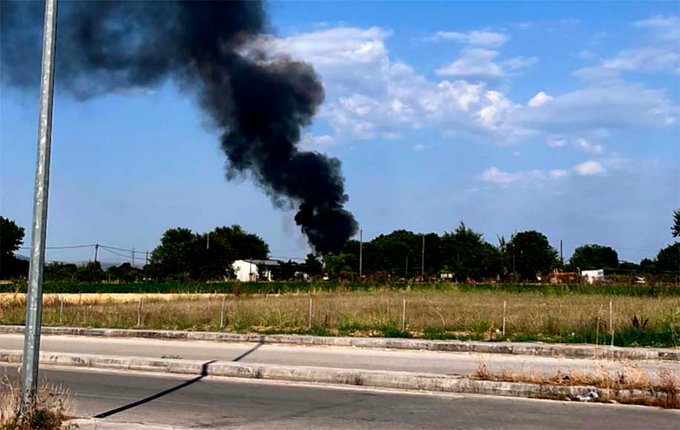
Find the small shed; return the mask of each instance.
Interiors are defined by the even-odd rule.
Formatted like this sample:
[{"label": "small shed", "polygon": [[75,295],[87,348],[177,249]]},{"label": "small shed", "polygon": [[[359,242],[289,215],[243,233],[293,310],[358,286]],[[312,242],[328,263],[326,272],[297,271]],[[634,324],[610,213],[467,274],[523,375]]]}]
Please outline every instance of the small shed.
[{"label": "small shed", "polygon": [[246,260],[237,260],[232,263],[232,267],[234,271],[236,279],[241,282],[264,281],[270,281],[273,279],[272,275],[271,268],[279,266],[279,262],[275,260],[259,260],[250,259]]},{"label": "small shed", "polygon": [[596,282],[600,282],[605,280],[604,273],[604,269],[598,269],[596,270],[582,270],[580,273],[583,278],[587,283],[592,284]]}]

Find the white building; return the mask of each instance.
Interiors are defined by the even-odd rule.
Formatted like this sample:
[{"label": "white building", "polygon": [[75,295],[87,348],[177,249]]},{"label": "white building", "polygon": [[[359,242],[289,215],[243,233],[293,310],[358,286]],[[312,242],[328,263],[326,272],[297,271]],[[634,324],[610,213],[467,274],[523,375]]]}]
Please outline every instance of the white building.
[{"label": "white building", "polygon": [[605,280],[604,273],[604,269],[600,269],[596,270],[582,270],[580,273],[587,283],[592,284],[595,282],[603,281]]},{"label": "white building", "polygon": [[235,260],[232,264],[236,279],[241,282],[262,281],[269,281],[273,280],[270,268],[273,267],[279,266],[279,262],[274,260]]}]

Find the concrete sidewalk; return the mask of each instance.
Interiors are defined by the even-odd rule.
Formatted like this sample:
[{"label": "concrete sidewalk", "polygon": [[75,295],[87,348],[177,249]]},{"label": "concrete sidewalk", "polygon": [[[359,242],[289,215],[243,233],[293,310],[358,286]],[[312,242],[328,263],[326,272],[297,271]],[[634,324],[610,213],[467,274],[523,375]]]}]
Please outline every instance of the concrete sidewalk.
[{"label": "concrete sidewalk", "polygon": [[[205,377],[232,378],[356,386],[403,390],[494,395],[498,396],[553,399],[577,399],[581,401],[589,401],[593,399],[645,399],[652,400],[664,398],[665,394],[634,389],[626,390],[601,388],[579,385],[558,385],[516,382],[500,382],[474,379],[458,375],[446,375],[440,374],[322,367],[274,365],[269,364],[173,359],[152,359],[140,357],[111,356],[57,353],[40,353],[40,364],[53,366],[121,371],[157,372],[168,374],[192,375],[200,379]],[[22,351],[0,351],[0,363],[10,363],[18,365],[21,361]]]},{"label": "concrete sidewalk", "polygon": [[[593,387],[479,380],[471,376],[482,363],[487,372],[536,376],[546,375],[607,374],[624,379],[641,370],[652,383],[660,383],[662,372],[669,372],[680,380],[680,361],[672,358],[678,351],[640,348],[598,348],[586,345],[494,344],[375,338],[329,338],[309,336],[260,336],[211,333],[59,328],[43,330],[40,362],[45,365],[120,371],[136,371],[227,378],[236,378],[382,388],[387,389],[496,395],[502,396],[589,400],[602,399],[656,401],[662,399],[663,393],[646,390],[617,390]],[[23,339],[20,328],[0,326],[0,362],[16,366],[21,362]],[[524,351],[529,355],[520,355],[517,351]]]},{"label": "concrete sidewalk", "polygon": [[[327,346],[306,346],[278,344],[164,340],[141,338],[118,338],[42,335],[41,350],[45,353],[62,353],[156,359],[238,362],[290,366],[302,366],[406,372],[423,372],[445,375],[467,376],[476,371],[480,364],[484,364],[489,371],[553,375],[558,371],[568,370],[586,372],[604,367],[609,371],[622,370],[632,365],[655,375],[660,369],[667,369],[680,376],[680,362],[661,360],[637,360],[633,362],[617,360],[585,358],[581,359],[554,357],[462,352],[442,352],[438,351]],[[0,351],[21,351],[23,344],[23,334],[1,334],[0,339]]]},{"label": "concrete sidewalk", "polygon": [[[583,344],[559,344],[460,341],[451,340],[445,341],[418,339],[363,337],[331,337],[300,335],[270,335],[159,330],[86,328],[72,327],[42,327],[43,335],[59,335],[122,338],[162,339],[204,341],[226,343],[253,343],[277,345],[328,346],[369,348],[384,348],[400,350],[416,350],[521,355],[530,355],[550,357],[583,358],[603,358],[629,360],[663,360],[680,362],[680,348],[639,348],[613,347]],[[12,326],[0,325],[0,334],[16,334],[23,333],[23,326]]]}]

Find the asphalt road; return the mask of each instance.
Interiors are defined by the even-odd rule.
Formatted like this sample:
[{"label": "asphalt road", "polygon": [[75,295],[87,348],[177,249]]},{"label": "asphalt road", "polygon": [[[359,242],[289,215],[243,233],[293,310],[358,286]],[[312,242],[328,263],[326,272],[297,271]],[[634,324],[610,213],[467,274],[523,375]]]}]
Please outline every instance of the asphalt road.
[{"label": "asphalt road", "polygon": [[[122,373],[75,369],[43,368],[41,377],[63,385],[72,394],[75,414],[83,416],[99,416],[111,421],[144,422],[199,428],[284,429],[319,428],[332,429],[550,429],[679,429],[680,412],[641,407],[501,398],[469,395],[442,395],[415,393],[400,393],[357,388],[343,388],[294,384],[278,384],[209,378],[201,379],[142,373]],[[0,365],[0,375],[7,374],[16,379],[16,366]]]},{"label": "asphalt road", "polygon": [[[661,367],[680,376],[680,362],[637,361],[626,364],[619,361],[575,359],[497,354],[462,353],[319,346],[265,345],[254,343],[221,343],[217,342],[165,340],[60,336],[41,336],[41,350],[45,352],[57,352],[161,358],[180,358],[184,359],[233,361],[294,366],[308,366],[433,373],[456,375],[468,375],[475,371],[481,362],[491,371],[500,371],[553,374],[557,371],[575,370],[582,371],[596,369],[602,366],[611,371],[632,365],[648,370],[654,376]],[[0,350],[23,350],[23,334],[10,335],[0,335]]]}]

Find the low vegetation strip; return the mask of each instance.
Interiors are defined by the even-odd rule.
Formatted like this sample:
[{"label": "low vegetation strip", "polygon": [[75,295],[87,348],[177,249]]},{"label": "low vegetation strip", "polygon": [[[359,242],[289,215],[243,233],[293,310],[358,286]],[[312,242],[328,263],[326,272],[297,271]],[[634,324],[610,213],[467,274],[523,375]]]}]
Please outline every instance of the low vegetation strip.
[{"label": "low vegetation strip", "polygon": [[[325,282],[292,281],[278,282],[234,282],[142,282],[138,283],[74,282],[45,282],[43,289],[44,293],[65,294],[224,294],[244,295],[257,294],[276,294],[386,290],[397,291],[479,292],[486,291],[504,293],[522,293],[552,295],[594,295],[648,297],[680,297],[680,285],[587,284],[542,284],[500,283],[419,283],[397,282],[392,283],[331,281]],[[26,281],[16,281],[10,283],[0,284],[0,293],[26,293]]]},{"label": "low vegetation strip", "polygon": [[[520,293],[491,290],[383,289],[322,292],[304,294],[254,295],[189,294],[172,296],[162,295],[112,295],[83,294],[68,296],[49,294],[45,296],[43,323],[47,326],[58,326],[205,331],[270,334],[308,334],[324,336],[405,337],[433,339],[532,341],[628,346],[676,347],[680,345],[680,301],[675,297],[660,297],[578,294],[558,295],[524,292]],[[0,325],[23,325],[25,316],[25,300],[23,294],[0,295]]]},{"label": "low vegetation strip", "polygon": [[669,408],[680,409],[680,378],[665,368],[660,370],[654,375],[641,368],[632,366],[619,371],[613,372],[602,366],[589,371],[559,370],[553,375],[548,376],[530,372],[490,372],[484,363],[480,363],[477,369],[470,377],[476,380],[502,382],[538,384],[542,386],[585,386],[600,389],[580,398],[584,401],[596,400],[603,401],[615,401],[624,403],[641,404]]}]

